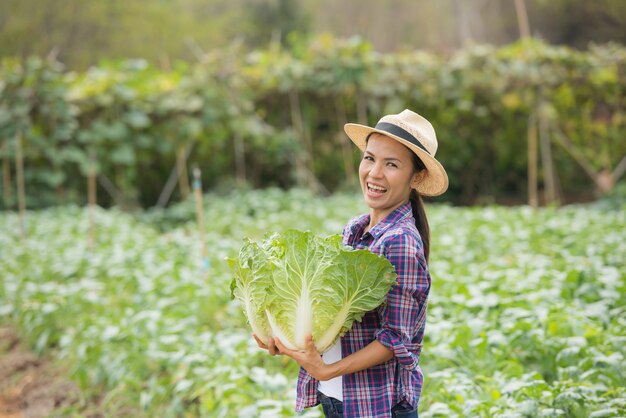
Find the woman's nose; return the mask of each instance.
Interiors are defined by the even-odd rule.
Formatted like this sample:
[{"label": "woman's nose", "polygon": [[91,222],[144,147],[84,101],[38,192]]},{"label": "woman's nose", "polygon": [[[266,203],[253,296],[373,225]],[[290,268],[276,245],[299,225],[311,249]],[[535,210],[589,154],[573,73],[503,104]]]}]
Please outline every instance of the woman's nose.
[{"label": "woman's nose", "polygon": [[370,172],[369,173],[370,177],[374,177],[377,178],[382,176],[382,165],[378,163],[375,163],[371,168]]}]

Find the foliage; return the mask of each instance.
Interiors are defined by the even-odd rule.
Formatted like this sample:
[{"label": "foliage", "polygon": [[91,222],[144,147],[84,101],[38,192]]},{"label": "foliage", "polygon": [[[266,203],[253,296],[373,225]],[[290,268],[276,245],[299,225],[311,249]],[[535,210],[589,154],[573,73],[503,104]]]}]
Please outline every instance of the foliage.
[{"label": "foliage", "polygon": [[[27,201],[28,206],[52,204],[58,201],[52,196],[55,191],[62,195],[67,191],[76,192],[77,184],[72,182],[71,173],[66,170],[66,165],[72,161],[71,153],[77,126],[74,111],[67,99],[68,87],[63,78],[63,70],[61,64],[51,61],[44,61],[33,56],[24,63],[10,59],[3,60],[0,69],[0,143],[2,150],[1,156],[5,159],[15,155],[15,139],[17,135],[22,135],[24,146],[24,157],[29,165],[39,168],[35,170],[26,170],[26,183],[40,192],[36,198],[32,193]],[[16,198],[4,204],[6,208],[15,204]]]},{"label": "foliage", "polygon": [[[591,193],[595,186],[590,173],[612,172],[626,156],[626,143],[622,140],[626,127],[626,49],[616,44],[596,45],[584,53],[531,40],[503,47],[473,46],[446,57],[417,50],[382,55],[373,51],[370,44],[357,38],[341,40],[325,35],[310,39],[292,37],[289,49],[271,48],[250,53],[235,44],[203,55],[199,64],[161,71],[140,60],[106,63],[80,73],[62,73],[57,62],[33,60],[23,65],[14,60],[6,60],[0,70],[0,139],[11,145],[18,127],[25,125],[28,206],[37,207],[69,200],[80,204],[86,167],[96,163],[100,184],[109,186],[98,198],[103,206],[154,206],[181,150],[190,154],[188,163],[202,168],[204,184],[211,188],[232,184],[233,179],[254,187],[307,185],[312,189],[334,191],[347,187],[358,157],[341,128],[346,121],[374,124],[381,115],[411,108],[426,116],[434,124],[440,143],[437,155],[449,172],[451,188],[444,199],[467,204],[487,198],[525,197],[527,180],[527,132],[530,115],[541,118],[547,126],[560,187],[564,194]],[[2,149],[6,166],[15,156],[10,145]],[[573,150],[588,163],[585,170],[568,154]],[[57,199],[49,197],[54,186]],[[3,202],[5,209],[14,203]]]},{"label": "foliage", "polygon": [[[236,255],[244,236],[260,238],[268,231],[283,231],[295,227],[324,234],[337,233],[349,218],[365,210],[360,196],[336,195],[322,199],[302,191],[282,192],[277,189],[224,196],[208,195],[204,199],[210,226],[204,238],[209,247],[211,267],[204,271],[191,202],[139,217],[157,223],[169,219],[168,232],[161,233],[147,223],[115,210],[97,210],[98,235],[95,249],[88,250],[88,211],[77,207],[62,207],[29,213],[28,238],[20,242],[16,213],[0,214],[0,313],[2,320],[17,323],[24,335],[39,352],[52,352],[69,364],[68,370],[84,390],[106,394],[101,407],[107,416],[293,416],[296,365],[284,358],[270,357],[255,346],[238,304],[230,300],[231,273],[225,258]],[[432,205],[427,208],[432,234],[430,271],[433,279],[421,365],[426,377],[420,405],[420,417],[593,416],[617,417],[626,414],[626,386],[624,365],[626,325],[626,276],[623,268],[626,257],[626,210],[589,206],[539,209],[498,207],[462,208]]]}]

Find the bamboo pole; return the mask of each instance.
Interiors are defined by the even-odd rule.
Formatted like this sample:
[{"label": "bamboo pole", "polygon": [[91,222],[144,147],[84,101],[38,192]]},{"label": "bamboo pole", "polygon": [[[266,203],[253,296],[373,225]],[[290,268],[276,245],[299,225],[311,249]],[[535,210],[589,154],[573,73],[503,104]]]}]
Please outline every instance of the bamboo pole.
[{"label": "bamboo pole", "polygon": [[96,228],[95,213],[97,202],[97,185],[96,181],[97,175],[96,176],[95,156],[93,151],[91,151],[89,159],[88,184],[88,209],[89,227],[88,246],[90,249],[94,249],[96,240]]},{"label": "bamboo pole", "polygon": [[335,101],[336,115],[339,129],[338,136],[341,145],[344,164],[345,177],[349,184],[355,184],[355,176],[353,158],[352,149],[346,138],[343,128],[347,121],[346,111],[344,103],[341,96],[337,96]]},{"label": "bamboo pole", "polygon": [[[169,201],[178,181],[178,167],[176,163],[172,169],[164,187],[160,194],[156,204],[156,208],[164,208]],[[195,141],[186,147],[185,154],[185,159],[188,159],[193,147],[195,146]]]},{"label": "bamboo pole", "polygon": [[9,156],[9,150],[8,139],[5,139],[2,144],[3,164],[3,195],[4,207],[7,208],[11,207],[13,196],[12,188],[11,167]]},{"label": "bamboo pole", "polygon": [[357,119],[359,124],[365,125],[369,124],[368,123],[367,100],[366,100],[365,96],[359,88],[357,91]]},{"label": "bamboo pole", "polygon": [[189,182],[186,165],[187,157],[184,145],[180,145],[177,149],[176,166],[177,164],[178,177],[179,185],[181,193],[183,199],[186,200],[190,193]]},{"label": "bamboo pole", "polygon": [[521,39],[530,38],[530,30],[528,17],[524,0],[515,0],[515,5],[516,13],[520,35]]},{"label": "bamboo pole", "polygon": [[539,114],[539,139],[544,182],[544,193],[546,204],[549,204],[557,201],[557,184],[555,174],[550,142],[548,121],[545,115],[544,116],[541,111]]},{"label": "bamboo pole", "polygon": [[588,158],[580,151],[569,137],[565,133],[558,129],[553,129],[554,137],[556,141],[579,165],[588,176],[594,181],[600,192],[605,193],[611,191],[618,180],[626,171],[626,156],[624,156],[612,171],[608,166],[598,172],[594,169]]},{"label": "bamboo pole", "polygon": [[312,159],[309,153],[311,147],[304,132],[304,123],[301,110],[298,91],[292,89],[289,94],[290,110],[292,125],[297,134],[303,141],[305,145],[304,149],[304,153],[298,153],[295,158],[296,162],[296,174],[298,185],[302,187],[306,183],[311,191],[315,190],[312,177],[310,164]]},{"label": "bamboo pole", "polygon": [[583,170],[589,177],[595,181],[597,174],[595,170],[585,156],[579,151],[571,140],[561,132],[557,130],[554,136],[557,142],[580,166]]},{"label": "bamboo pole", "polygon": [[21,239],[26,239],[25,214],[25,192],[24,167],[22,141],[22,134],[18,131],[16,135],[16,172],[17,182],[18,204],[20,231]]},{"label": "bamboo pole", "polygon": [[528,122],[527,138],[528,144],[528,204],[534,208],[538,207],[538,189],[537,174],[538,170],[537,149],[537,130],[535,112],[532,112],[529,117]]},{"label": "bamboo pole", "polygon": [[193,174],[194,178],[193,187],[195,199],[195,205],[199,236],[201,248],[202,262],[202,266],[206,271],[210,266],[208,252],[205,240],[205,228],[202,196],[201,181],[201,170],[197,167],[193,167]]},{"label": "bamboo pole", "polygon": [[245,184],[246,180],[245,154],[245,144],[243,140],[242,136],[239,132],[235,131],[234,136],[234,144],[235,158],[236,174],[237,184],[241,185]]},{"label": "bamboo pole", "polygon": [[613,177],[614,182],[617,182],[624,173],[626,173],[626,156],[624,156],[617,165],[613,171],[612,175]]},{"label": "bamboo pole", "polygon": [[97,180],[98,184],[114,199],[115,204],[121,207],[124,203],[124,196],[122,192],[113,184],[109,178],[102,174],[97,174]]}]

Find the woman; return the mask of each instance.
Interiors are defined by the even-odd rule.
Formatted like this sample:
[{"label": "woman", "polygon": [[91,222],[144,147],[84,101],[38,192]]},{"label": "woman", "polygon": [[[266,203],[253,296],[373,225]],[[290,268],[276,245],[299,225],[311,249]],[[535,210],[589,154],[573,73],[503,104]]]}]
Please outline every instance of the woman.
[{"label": "woman", "polygon": [[427,264],[429,253],[429,229],[421,196],[441,195],[449,187],[446,171],[434,157],[437,147],[437,139],[431,124],[424,118],[408,109],[398,114],[384,116],[374,128],[356,124],[346,124],[344,129],[350,138],[364,153],[359,168],[359,178],[364,199],[370,208],[369,213],[352,219],[343,230],[343,243],[357,249],[366,248],[375,253],[384,255],[394,266],[398,275],[398,283],[388,293],[385,304],[366,314],[361,322],[355,322],[350,331],[322,356],[317,351],[309,335],[305,352],[289,350],[276,337],[265,343],[257,339],[258,345],[273,354],[284,354],[296,360],[301,366],[298,382],[297,411],[322,403],[325,417],[417,417],[417,408],[423,381],[419,360],[425,327],[427,302],[431,281]]}]

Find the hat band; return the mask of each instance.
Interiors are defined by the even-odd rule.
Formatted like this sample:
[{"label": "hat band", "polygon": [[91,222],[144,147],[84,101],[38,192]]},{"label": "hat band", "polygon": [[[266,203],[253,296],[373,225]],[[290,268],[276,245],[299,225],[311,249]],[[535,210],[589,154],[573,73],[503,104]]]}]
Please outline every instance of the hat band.
[{"label": "hat band", "polygon": [[415,137],[405,130],[393,124],[385,122],[380,122],[375,126],[375,130],[376,129],[384,131],[401,138],[417,146],[424,151],[430,155],[430,153]]}]

